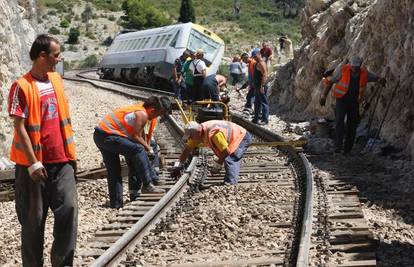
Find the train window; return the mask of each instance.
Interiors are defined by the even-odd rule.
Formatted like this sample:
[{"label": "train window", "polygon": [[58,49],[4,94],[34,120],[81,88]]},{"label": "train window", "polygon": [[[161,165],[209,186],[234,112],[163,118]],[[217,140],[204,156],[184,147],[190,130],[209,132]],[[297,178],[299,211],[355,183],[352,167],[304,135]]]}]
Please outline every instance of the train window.
[{"label": "train window", "polygon": [[134,50],[138,50],[138,48],[142,41],[142,39],[137,39],[137,40],[133,49]]},{"label": "train window", "polygon": [[133,40],[128,40],[128,43],[125,48],[125,51],[131,50],[132,44],[133,46]]},{"label": "train window", "polygon": [[126,45],[127,41],[121,41],[120,44],[117,49],[117,52],[123,51]]},{"label": "train window", "polygon": [[157,36],[155,40],[152,45],[152,47],[158,47],[156,45],[159,40],[161,36]]},{"label": "train window", "polygon": [[162,47],[165,47],[168,43],[170,40],[172,35],[170,34],[168,34],[162,45]]},{"label": "train window", "polygon": [[146,38],[144,43],[142,47],[143,50],[147,45],[149,41],[151,38],[152,37],[147,37],[149,38]]},{"label": "train window", "polygon": [[170,44],[171,47],[175,47],[178,40],[178,38],[180,31],[177,31],[177,32],[174,37]]},{"label": "train window", "polygon": [[156,46],[157,47],[161,47],[162,44],[166,37],[166,35],[165,35],[161,36],[161,37],[159,41]]},{"label": "train window", "polygon": [[204,50],[205,52],[204,58],[210,62],[214,62],[213,61],[218,50],[220,46],[221,45],[217,42],[211,39],[211,37],[205,35],[193,29],[192,28],[190,35],[190,36],[187,47],[189,51],[195,51],[200,48]]},{"label": "train window", "polygon": [[139,40],[138,39],[134,39],[132,44],[129,50],[135,50],[135,48]]}]

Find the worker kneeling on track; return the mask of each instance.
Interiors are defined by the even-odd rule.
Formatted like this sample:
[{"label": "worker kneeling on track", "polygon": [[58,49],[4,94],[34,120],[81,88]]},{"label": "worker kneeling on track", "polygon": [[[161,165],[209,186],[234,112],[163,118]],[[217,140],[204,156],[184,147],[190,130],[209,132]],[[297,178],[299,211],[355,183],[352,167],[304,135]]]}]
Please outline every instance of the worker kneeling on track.
[{"label": "worker kneeling on track", "polygon": [[123,205],[123,194],[121,168],[119,155],[125,156],[141,176],[143,180],[142,193],[161,193],[165,191],[155,188],[152,182],[158,178],[151,166],[148,156],[152,157],[154,153],[153,149],[146,140],[146,136],[144,130],[145,125],[159,116],[167,114],[171,109],[171,101],[166,97],[155,97],[153,96],[142,102],[129,106],[120,108],[115,110],[111,113],[106,115],[95,129],[94,136],[95,143],[103,155],[103,160],[108,172],[108,188],[111,208],[121,208]]},{"label": "worker kneeling on track", "polygon": [[252,141],[252,138],[250,133],[240,126],[232,122],[219,120],[210,120],[200,124],[196,122],[192,121],[185,126],[183,139],[187,140],[185,148],[180,157],[180,162],[178,167],[172,172],[172,176],[178,176],[183,168],[183,164],[188,157],[196,147],[210,147],[218,158],[216,165],[213,169],[219,170],[224,161],[225,171],[224,184],[237,184],[240,170],[241,159]]}]

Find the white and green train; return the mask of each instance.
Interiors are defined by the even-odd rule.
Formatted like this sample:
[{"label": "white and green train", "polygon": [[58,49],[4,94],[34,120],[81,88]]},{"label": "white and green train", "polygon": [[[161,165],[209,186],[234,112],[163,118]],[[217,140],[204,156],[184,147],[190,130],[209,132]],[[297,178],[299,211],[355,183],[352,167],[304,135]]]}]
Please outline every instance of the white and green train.
[{"label": "white and green train", "polygon": [[158,28],[126,33],[120,34],[116,37],[101,61],[99,66],[98,73],[102,79],[109,79],[147,86],[168,86],[171,77],[175,59],[182,55],[185,50],[194,51],[201,48],[205,51],[204,59],[208,69],[206,74],[213,74],[217,72],[224,52],[224,43],[222,39],[212,32],[202,26],[192,23],[185,23],[183,24],[176,24]]}]

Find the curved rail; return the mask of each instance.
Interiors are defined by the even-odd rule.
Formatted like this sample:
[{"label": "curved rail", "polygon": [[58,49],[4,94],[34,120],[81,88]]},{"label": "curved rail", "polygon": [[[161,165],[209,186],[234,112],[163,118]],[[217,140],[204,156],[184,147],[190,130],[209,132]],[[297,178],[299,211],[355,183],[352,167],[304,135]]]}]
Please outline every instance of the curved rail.
[{"label": "curved rail", "polygon": [[[312,210],[313,184],[313,176],[309,162],[303,153],[296,152],[293,147],[287,146],[278,149],[288,154],[295,168],[300,171],[299,176],[301,177],[302,185],[306,192],[305,196],[301,198],[301,207],[303,207],[301,211],[301,220],[298,220],[297,223],[301,230],[296,236],[296,248],[292,254],[292,258],[296,258],[296,266],[301,267],[308,266],[308,257],[310,245],[310,239],[312,232],[312,220],[313,214]],[[267,141],[286,141],[283,137],[266,129],[262,128],[258,129],[258,126],[236,114],[232,114],[232,121],[233,121]]]},{"label": "curved rail", "polygon": [[[312,216],[313,176],[311,171],[310,164],[303,153],[299,153],[291,146],[277,148],[288,156],[290,161],[297,171],[301,181],[300,185],[304,190],[305,194],[301,195],[300,199],[301,205],[296,223],[298,229],[301,229],[295,235],[294,245],[290,257],[293,265],[303,267],[308,265],[308,258],[310,243],[310,238],[312,231]],[[238,124],[267,141],[286,141],[283,137],[248,121],[236,114],[231,114],[232,121]],[[77,74],[82,79],[76,78],[65,77],[65,79],[86,82],[96,86],[94,82],[89,80],[106,81],[104,82],[112,83],[126,87],[140,90],[144,90],[164,95],[172,96],[172,93],[144,87],[134,86],[118,82],[107,80],[103,80],[87,77]],[[140,227],[136,226],[134,232],[137,232],[140,228],[149,223],[148,218],[145,222],[139,223]],[[135,94],[131,94],[122,92],[122,94],[133,97],[137,97],[141,99],[146,98]],[[106,258],[116,253],[112,251],[104,254]],[[104,266],[107,261],[102,260],[100,265],[92,265],[95,266]],[[119,241],[118,247],[121,247],[126,241]],[[108,90],[108,89],[98,85],[97,87]],[[137,235],[131,232],[129,236]],[[192,173],[190,169],[187,169],[187,172]],[[190,176],[184,175],[183,177],[189,178]],[[120,93],[120,91],[115,89],[114,91]],[[195,164],[193,160],[191,164]],[[91,72],[89,70],[85,72]]]}]

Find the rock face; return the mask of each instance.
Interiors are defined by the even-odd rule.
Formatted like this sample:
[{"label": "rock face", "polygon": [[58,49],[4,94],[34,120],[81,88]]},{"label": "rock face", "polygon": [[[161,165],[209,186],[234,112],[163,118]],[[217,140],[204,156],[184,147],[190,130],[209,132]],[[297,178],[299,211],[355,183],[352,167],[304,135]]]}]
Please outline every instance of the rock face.
[{"label": "rock face", "polygon": [[36,24],[36,12],[34,0],[0,0],[0,88],[0,157],[8,155],[8,151],[12,137],[12,124],[7,115],[7,100],[9,88],[12,82],[30,68],[29,49],[36,35],[34,27]]},{"label": "rock face", "polygon": [[[321,116],[334,117],[333,109],[334,101],[330,96],[326,107],[319,107],[319,98],[322,88],[321,82],[322,75],[326,68],[335,61],[340,61],[353,55],[360,55],[364,60],[364,64],[370,71],[387,78],[387,84],[384,88],[374,83],[369,85],[367,92],[366,99],[370,99],[376,89],[380,90],[378,105],[374,117],[374,126],[378,127],[384,115],[395,88],[397,90],[381,132],[381,137],[397,146],[404,147],[414,156],[414,74],[414,2],[410,0],[309,0],[301,15],[301,24],[304,41],[299,49],[295,51],[294,59],[280,69],[272,89],[271,98],[273,111],[301,119]],[[373,100],[366,116],[362,120],[367,120],[375,105]]]}]

